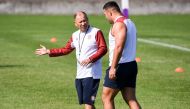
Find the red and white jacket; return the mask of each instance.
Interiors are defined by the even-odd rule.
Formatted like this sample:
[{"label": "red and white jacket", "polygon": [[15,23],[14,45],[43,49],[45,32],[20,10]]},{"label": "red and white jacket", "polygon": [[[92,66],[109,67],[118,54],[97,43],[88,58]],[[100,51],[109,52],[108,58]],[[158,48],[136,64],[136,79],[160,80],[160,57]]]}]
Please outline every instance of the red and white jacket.
[{"label": "red and white jacket", "polygon": [[[89,26],[87,32],[82,32],[79,30],[73,33],[72,36],[67,43],[65,47],[60,48],[50,49],[50,53],[49,56],[51,57],[55,57],[69,54],[71,52],[75,49],[76,49],[77,69],[77,73],[76,78],[79,79],[83,78],[92,77],[95,79],[100,79],[102,76],[102,70],[101,57],[106,54],[107,50],[107,48],[105,40],[102,31],[97,28]],[[89,59],[88,58],[90,59],[92,63],[87,66],[81,66],[78,62],[78,61],[80,62],[85,59]]]}]

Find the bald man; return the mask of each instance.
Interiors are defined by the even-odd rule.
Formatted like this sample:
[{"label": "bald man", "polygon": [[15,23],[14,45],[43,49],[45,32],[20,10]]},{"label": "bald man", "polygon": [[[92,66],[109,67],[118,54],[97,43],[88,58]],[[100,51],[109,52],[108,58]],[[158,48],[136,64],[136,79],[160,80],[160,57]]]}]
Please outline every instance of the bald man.
[{"label": "bald man", "polygon": [[77,72],[75,82],[77,92],[78,96],[79,104],[83,104],[85,105],[85,109],[95,109],[95,108],[94,104],[99,85],[100,79],[102,76],[102,72],[101,57],[106,54],[107,50],[107,48],[105,40],[102,32],[100,29],[90,26],[88,21],[88,17],[86,13],[81,11],[78,11],[74,16],[74,22],[75,26],[79,29],[77,31],[73,33],[71,37],[65,46],[61,48],[48,49],[44,46],[40,46],[42,47],[38,49],[36,49],[36,54],[42,56],[40,55],[44,55],[48,54],[50,57],[54,57],[66,55],[70,53],[75,49],[76,49],[77,68]]}]

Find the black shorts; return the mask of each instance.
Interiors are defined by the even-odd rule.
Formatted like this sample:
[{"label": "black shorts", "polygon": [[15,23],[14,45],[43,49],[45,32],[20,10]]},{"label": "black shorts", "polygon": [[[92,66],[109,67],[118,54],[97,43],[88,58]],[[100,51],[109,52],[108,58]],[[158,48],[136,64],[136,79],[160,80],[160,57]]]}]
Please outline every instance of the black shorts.
[{"label": "black shorts", "polygon": [[96,95],[98,90],[100,79],[94,79],[91,77],[87,77],[89,78],[77,79],[76,78],[75,83],[77,91],[78,96],[79,104],[86,104],[93,105],[95,101]]},{"label": "black shorts", "polygon": [[109,73],[110,67],[106,70],[106,74],[104,80],[104,86],[107,87],[115,89],[119,89],[121,90],[126,87],[130,87],[135,88],[136,86],[136,79],[138,70],[136,61],[131,61],[133,62],[121,63],[123,64],[118,64],[116,74],[116,80],[110,80],[109,77]]}]

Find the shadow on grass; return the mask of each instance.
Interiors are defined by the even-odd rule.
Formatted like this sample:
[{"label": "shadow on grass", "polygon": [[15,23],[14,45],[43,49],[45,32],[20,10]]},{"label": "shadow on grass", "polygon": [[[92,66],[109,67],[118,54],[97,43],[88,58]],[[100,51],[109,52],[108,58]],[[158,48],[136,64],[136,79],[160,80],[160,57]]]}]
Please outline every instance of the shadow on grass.
[{"label": "shadow on grass", "polygon": [[25,65],[0,65],[0,68],[15,68],[18,67],[16,68],[21,67],[25,67]]}]

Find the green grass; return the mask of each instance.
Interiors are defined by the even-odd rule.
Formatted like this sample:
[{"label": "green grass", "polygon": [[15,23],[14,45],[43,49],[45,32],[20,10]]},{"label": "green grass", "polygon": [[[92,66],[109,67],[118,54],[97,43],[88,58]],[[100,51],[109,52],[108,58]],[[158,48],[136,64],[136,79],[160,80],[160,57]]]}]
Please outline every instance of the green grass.
[{"label": "green grass", "polygon": [[[50,58],[47,56],[36,56],[34,53],[35,49],[39,47],[40,43],[48,47],[48,48],[63,47],[75,29],[72,16],[49,16],[11,15],[0,15],[0,92],[0,108],[3,109],[82,109],[83,107],[78,104],[74,83],[76,68],[75,52],[67,56],[56,58]],[[142,58],[142,62],[138,63],[139,67],[139,71],[137,83],[137,98],[144,109],[188,109],[190,106],[190,56],[190,52],[182,51],[165,47],[138,42],[137,56]],[[149,15],[147,16],[131,16],[131,18],[136,24],[138,31],[138,37],[141,38],[175,45],[190,48],[190,30],[189,32],[190,24],[190,15]],[[92,25],[100,28],[104,33],[106,40],[108,39],[107,35],[110,26],[103,16],[89,16]],[[128,108],[122,99],[120,94],[115,99],[117,109],[126,109]],[[102,109],[101,97],[102,85],[103,80],[102,78],[98,93],[96,104],[97,109]],[[108,54],[103,59],[103,77],[105,74],[105,70],[108,65]],[[183,67],[186,71],[183,73],[177,73],[173,70],[179,66]],[[58,41],[55,43],[50,43],[50,37],[57,37]]]}]

